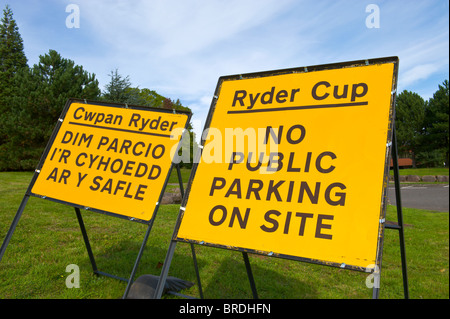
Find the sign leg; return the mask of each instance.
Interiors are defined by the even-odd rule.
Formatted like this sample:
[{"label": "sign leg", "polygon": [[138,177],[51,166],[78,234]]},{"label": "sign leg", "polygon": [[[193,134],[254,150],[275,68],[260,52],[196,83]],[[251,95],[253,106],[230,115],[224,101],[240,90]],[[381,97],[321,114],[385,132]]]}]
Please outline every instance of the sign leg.
[{"label": "sign leg", "polygon": [[247,272],[254,299],[258,299],[258,297],[256,287],[253,276],[251,268],[249,261],[248,255],[246,252],[242,252]]},{"label": "sign leg", "polygon": [[399,177],[398,156],[396,135],[395,128],[393,130],[393,164],[395,187],[397,214],[398,226],[400,246],[402,267],[403,282],[404,290],[404,295],[405,299],[409,299],[409,294],[407,272],[406,255],[405,251],[404,230],[402,208],[401,199],[400,184]]},{"label": "sign leg", "polygon": [[16,214],[4,240],[0,249],[0,261],[1,261],[4,254],[11,238],[17,225],[19,221],[30,196],[27,192],[24,196]]},{"label": "sign leg", "polygon": [[194,245],[195,244],[191,243],[191,249],[193,258],[194,266],[197,278],[198,286],[199,288],[200,298],[203,299],[203,293],[201,284],[200,277],[198,269],[198,265],[197,263],[195,250]]},{"label": "sign leg", "polygon": [[93,272],[97,275],[98,275],[98,271],[94,256],[91,248],[89,240],[84,223],[82,217],[81,213],[79,208],[76,207],[75,209],[77,217],[82,234],[85,244],[93,270]]},{"label": "sign leg", "polygon": [[374,285],[372,295],[372,299],[377,299],[379,298],[380,282],[380,270],[375,270],[373,274],[374,278]]},{"label": "sign leg", "polygon": [[163,266],[161,272],[154,296],[154,299],[161,299],[167,278],[170,266],[174,253],[177,241],[172,240],[169,246]]},{"label": "sign leg", "polygon": [[149,224],[148,228],[144,237],[144,239],[141,245],[141,247],[137,257],[131,274],[124,294],[122,298],[122,300],[126,298],[132,285],[135,274],[144,250],[148,239],[150,234],[154,219],[155,219],[155,214]]},{"label": "sign leg", "polygon": [[181,174],[180,165],[178,164],[176,165],[177,173],[177,174],[179,182],[181,196],[183,199],[184,195],[184,190],[182,178]]}]

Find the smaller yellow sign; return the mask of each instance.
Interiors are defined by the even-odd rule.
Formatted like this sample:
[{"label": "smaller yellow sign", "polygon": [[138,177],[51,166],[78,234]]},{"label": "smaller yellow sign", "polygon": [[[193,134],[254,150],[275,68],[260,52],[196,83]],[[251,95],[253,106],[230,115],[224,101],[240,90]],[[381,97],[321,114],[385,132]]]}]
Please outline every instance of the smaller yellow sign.
[{"label": "smaller yellow sign", "polygon": [[162,191],[172,163],[171,155],[177,147],[181,137],[180,131],[186,127],[190,114],[185,112],[175,114],[171,111],[146,108],[135,108],[116,105],[85,103],[69,100],[54,138],[50,141],[38,170],[39,174],[32,188],[33,195],[64,202],[87,208],[145,221],[150,221]]}]

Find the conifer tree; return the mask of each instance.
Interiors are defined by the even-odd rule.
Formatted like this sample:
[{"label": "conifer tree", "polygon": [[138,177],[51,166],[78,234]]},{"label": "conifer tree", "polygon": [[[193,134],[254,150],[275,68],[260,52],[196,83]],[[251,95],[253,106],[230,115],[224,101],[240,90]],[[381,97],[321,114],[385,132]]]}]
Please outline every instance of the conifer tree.
[{"label": "conifer tree", "polygon": [[435,165],[440,167],[444,163],[448,168],[449,162],[449,81],[445,80],[442,84],[438,86],[438,89],[429,100],[426,106],[425,115],[425,123],[424,125],[426,133],[424,137],[424,144],[426,145],[428,165],[431,166]]},{"label": "conifer tree", "polygon": [[14,90],[12,85],[14,75],[22,69],[27,67],[27,59],[24,53],[23,41],[18,29],[16,22],[13,18],[13,14],[11,9],[7,5],[3,12],[3,16],[1,20],[0,29],[0,112],[4,111],[6,106],[4,99],[5,97],[13,94]]},{"label": "conifer tree", "polygon": [[416,156],[421,150],[421,141],[423,133],[423,126],[425,115],[425,102],[421,96],[414,92],[405,90],[399,94],[396,99],[396,118],[395,123],[397,140],[400,157],[406,156],[412,158],[413,163],[413,167],[416,167]]},{"label": "conifer tree", "polygon": [[110,102],[121,103],[130,103],[130,93],[129,89],[131,88],[131,83],[128,76],[124,77],[119,74],[117,68],[115,71],[111,71],[110,75],[111,79],[109,83],[105,86],[105,90],[103,93],[103,99]]},{"label": "conifer tree", "polygon": [[35,168],[67,100],[72,97],[92,100],[100,97],[100,90],[95,75],[84,70],[82,66],[77,65],[71,60],[62,58],[60,54],[53,50],[49,50],[49,54],[41,55],[39,62],[29,69],[22,69],[15,74],[12,85],[15,89],[15,94],[6,98],[10,110],[0,117],[0,136],[3,136],[3,141],[0,141],[0,170],[29,170]]}]

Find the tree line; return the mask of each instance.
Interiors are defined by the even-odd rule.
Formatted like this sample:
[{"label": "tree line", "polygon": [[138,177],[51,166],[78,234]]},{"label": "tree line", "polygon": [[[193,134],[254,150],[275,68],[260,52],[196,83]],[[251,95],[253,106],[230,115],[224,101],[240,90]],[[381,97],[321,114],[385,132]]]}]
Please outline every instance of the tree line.
[{"label": "tree line", "polygon": [[[178,100],[173,101],[147,88],[132,87],[129,77],[120,75],[117,69],[110,72],[110,81],[102,92],[94,73],[90,73],[70,59],[63,58],[55,49],[39,57],[39,62],[29,68],[23,48],[23,42],[11,9],[6,5],[0,25],[0,171],[11,170],[33,170],[36,166],[67,100],[71,98],[77,98],[130,104],[153,107],[182,110],[190,110]],[[449,80],[445,80],[429,100],[425,101],[419,94],[405,90],[397,95],[395,122],[397,140],[400,157],[412,158],[414,167],[449,166]],[[191,126],[189,126],[191,146],[195,142]],[[193,147],[191,148],[191,161],[184,166],[192,165]]]},{"label": "tree line", "polygon": [[399,157],[407,157],[412,159],[414,167],[448,167],[449,163],[449,81],[445,80],[429,100],[425,101],[419,94],[405,90],[399,94],[396,99],[396,115],[395,119],[396,133],[399,152]]},{"label": "tree line", "polygon": [[[50,49],[48,53],[39,56],[39,62],[31,67],[27,64],[28,60],[24,52],[23,41],[11,9],[7,5],[4,10],[0,25],[0,171],[21,170],[34,170],[49,139],[56,123],[68,99],[73,98],[121,103],[135,105],[190,111],[188,107],[183,106],[179,100],[174,101],[159,94],[155,91],[145,88],[132,87],[130,79],[119,74],[117,69],[110,73],[110,81],[103,91],[99,88],[99,83],[94,73],[90,73],[70,59],[62,57],[58,52]],[[189,127],[192,142],[192,127]]]}]

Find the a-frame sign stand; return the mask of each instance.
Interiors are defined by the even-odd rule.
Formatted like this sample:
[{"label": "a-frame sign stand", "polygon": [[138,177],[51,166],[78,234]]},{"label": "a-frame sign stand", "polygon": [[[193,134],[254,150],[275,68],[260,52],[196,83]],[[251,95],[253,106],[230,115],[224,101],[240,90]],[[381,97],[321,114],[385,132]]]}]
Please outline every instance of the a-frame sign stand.
[{"label": "a-frame sign stand", "polygon": [[[198,158],[194,163],[187,189],[187,195],[183,199],[174,233],[168,249],[154,297],[161,298],[176,246],[179,241],[187,243],[234,250],[242,253],[253,296],[256,300],[258,295],[248,256],[248,252],[259,254],[326,265],[336,267],[367,272],[371,272],[374,280],[372,294],[372,298],[378,299],[380,290],[381,265],[383,250],[383,244],[384,228],[399,230],[401,260],[404,294],[405,299],[409,298],[407,269],[405,249],[403,217],[400,190],[397,143],[395,132],[395,104],[398,68],[398,57],[393,57],[368,60],[354,61],[328,65],[271,71],[222,77],[219,80],[205,125],[205,130],[211,127],[222,129],[228,125],[238,127],[244,130],[250,126],[246,123],[252,123],[249,128],[282,125],[289,129],[288,123],[293,123],[291,128],[303,128],[303,135],[306,131],[307,117],[311,112],[318,115],[319,111],[306,111],[328,108],[341,111],[345,114],[342,119],[357,121],[353,116],[359,116],[368,110],[367,105],[372,106],[369,112],[375,108],[384,107],[383,113],[389,111],[389,121],[385,118],[380,122],[384,127],[379,124],[377,134],[387,129],[385,135],[374,135],[370,137],[377,143],[379,160],[371,163],[377,166],[379,171],[383,170],[383,182],[377,177],[371,177],[380,185],[378,189],[373,188],[374,192],[381,197],[381,203],[377,200],[371,198],[373,218],[369,227],[362,224],[358,227],[364,226],[373,234],[372,238],[377,237],[376,257],[373,257],[376,264],[374,268],[370,268],[361,262],[354,261],[357,259],[370,261],[372,257],[367,254],[364,258],[358,255],[348,259],[352,264],[345,261],[326,262],[316,258],[306,258],[301,255],[276,253],[272,248],[262,249],[252,242],[248,244],[246,240],[249,236],[242,231],[237,239],[232,235],[225,237],[220,231],[230,230],[231,224],[226,223],[222,229],[218,226],[222,225],[227,213],[225,202],[221,196],[217,195],[217,199],[211,196],[221,189],[225,195],[225,190],[228,190],[225,197],[233,204],[229,206],[237,206],[243,203],[238,200],[230,201],[231,194],[239,194],[241,185],[238,189],[228,185],[225,189],[225,183],[235,178],[233,184],[237,181],[243,181],[243,186],[250,177],[254,186],[248,188],[246,199],[251,198],[250,194],[256,190],[255,185],[261,186],[258,191],[262,188],[264,178],[249,174],[245,169],[237,170],[234,176],[230,171],[236,162],[234,156],[226,170],[217,165],[213,168],[209,167],[203,167],[203,171],[199,171],[201,152],[206,146],[204,142],[209,138],[202,139],[202,144],[198,153]],[[322,86],[327,88],[336,83],[354,83],[349,81],[361,82],[353,86],[366,86],[361,90],[354,89],[354,95],[364,95],[369,91],[373,92],[371,96],[359,101],[353,99],[342,103],[338,100],[347,94],[344,88],[344,94],[340,96],[338,85],[334,87],[334,94],[337,104],[333,104],[332,98],[325,103],[321,101],[331,96],[330,90],[323,90],[318,93],[318,88]],[[396,202],[397,208],[397,224],[386,223],[385,213],[387,204],[389,177],[389,168],[391,158],[393,163]],[[283,116],[283,122],[276,122],[275,115],[263,118],[261,114],[279,114],[278,111],[292,111],[302,111],[301,122],[295,122],[295,116]],[[297,101],[297,104],[284,104],[291,88],[293,93],[290,102],[294,101],[294,93],[300,91],[307,95],[312,90],[313,101],[310,96],[307,102]],[[241,228],[247,231],[245,227],[247,218],[253,218],[251,214],[243,218],[242,211],[237,210],[236,214],[240,214]],[[343,141],[348,144],[350,137],[354,136],[354,132],[350,131],[350,133],[340,138],[334,137],[333,141]],[[258,231],[262,241],[269,238],[259,231],[252,228],[251,236],[255,236]],[[306,146],[302,144],[304,148],[322,144],[320,140],[313,140],[311,136],[312,141]],[[319,78],[309,74],[317,71],[323,71],[319,74],[330,74],[329,79],[323,75]],[[336,126],[334,134],[337,128],[352,128],[354,123],[348,123]],[[289,183],[288,203],[292,197],[293,181]],[[252,211],[259,202],[246,202],[245,207],[251,207]],[[272,82],[259,80],[259,78],[272,77],[278,77]],[[282,175],[278,180],[289,181],[289,174]],[[365,134],[373,132],[372,127],[368,131],[366,127],[360,126]],[[255,104],[252,97],[256,100],[261,95],[261,104]],[[203,190],[211,185],[209,196]],[[286,166],[287,156],[283,151],[277,150],[284,156]],[[338,121],[337,117],[330,117],[331,123]],[[313,120],[309,126],[316,125],[315,117],[311,116]],[[215,112],[219,118],[214,123],[213,116]],[[290,159],[295,152],[296,148],[291,148]],[[249,114],[249,117],[240,117],[236,114]],[[277,228],[271,224],[271,235]],[[281,250],[286,247],[276,247],[271,241],[271,246]],[[215,176],[219,176],[220,183],[215,183]],[[284,225],[284,234],[287,234],[289,228]],[[297,166],[291,166],[288,162],[292,173]],[[260,83],[261,87],[258,92],[257,85],[253,83]],[[280,87],[284,89],[278,93],[274,92]],[[190,206],[188,202],[190,197],[194,197]],[[214,218],[214,213],[219,210],[218,217]],[[375,90],[380,90],[381,94],[374,94]],[[366,114],[362,119],[371,119]],[[276,98],[277,104],[270,105]],[[293,211],[297,208],[293,207],[287,209]],[[366,72],[366,66],[368,75],[360,75]],[[250,105],[247,99],[250,93]],[[251,120],[250,114],[256,114]],[[328,148],[337,146],[328,144]],[[366,201],[361,201],[362,208]],[[307,85],[310,78],[311,86]],[[252,177],[243,176],[247,173]],[[378,73],[382,68],[384,73]],[[266,130],[266,140],[269,135]],[[382,154],[384,162],[380,161]],[[275,185],[276,180],[269,185]],[[301,81],[296,77],[303,77]],[[305,127],[297,123],[304,123]],[[370,245],[368,241],[363,245]],[[290,140],[295,142],[291,135]],[[245,191],[242,197],[236,197],[240,199],[245,195]],[[366,142],[371,146],[376,145]],[[331,215],[329,220],[334,220]],[[330,234],[326,239],[331,239]],[[354,243],[355,239],[348,242]],[[260,120],[262,124],[255,122]],[[297,149],[300,153],[303,149]],[[267,201],[267,207],[271,203]],[[242,163],[241,168],[246,166]],[[330,208],[325,207],[327,212]],[[209,225],[208,222],[208,211],[209,213]],[[246,156],[242,155],[244,161]],[[259,179],[259,183],[254,180]],[[366,179],[361,182],[366,183]],[[347,230],[347,234],[352,232]],[[245,162],[241,159],[240,163]],[[192,181],[197,177],[195,182]],[[277,185],[281,185],[280,181]],[[331,229],[331,226],[326,228]],[[254,245],[245,247],[247,245]]]},{"label": "a-frame sign stand", "polygon": [[[46,148],[7,233],[0,249],[0,263],[30,197],[46,198],[53,201],[74,207],[77,218],[94,274],[106,276],[128,282],[123,298],[127,297],[148,239],[174,165],[175,166],[182,196],[184,195],[183,183],[179,164],[175,164],[170,156],[169,152],[165,152],[165,148],[176,147],[175,155],[177,154],[192,113],[180,111],[164,110],[152,108],[70,99],[67,103]],[[98,141],[98,151],[103,145],[106,149],[107,134],[111,134],[112,142],[107,151],[118,151],[118,136],[123,133],[125,138],[119,152],[137,156],[143,155],[145,150],[147,155],[151,153],[151,149],[155,136],[160,144],[153,147],[153,161],[159,165],[159,174],[164,168],[164,179],[155,187],[159,192],[155,191],[152,195],[153,211],[148,213],[152,217],[148,220],[135,218],[130,215],[123,215],[119,212],[114,212],[101,208],[92,208],[85,205],[86,201],[78,198],[74,200],[61,197],[52,187],[49,192],[55,191],[57,195],[44,196],[33,190],[43,170],[49,167],[45,166],[47,160],[51,163],[55,155],[59,141],[63,141],[68,145],[68,137],[72,138],[75,134],[74,126],[82,126],[82,132],[88,132],[86,126],[92,130],[92,134],[85,133],[75,135],[80,137],[77,145],[74,140],[72,145],[79,146],[84,144],[88,147]],[[146,232],[129,278],[124,278],[98,270],[81,212],[81,210],[87,210],[142,223],[148,225]],[[156,115],[154,130],[161,123],[160,129],[164,132],[142,132],[131,125],[147,114]],[[67,165],[70,155],[79,152],[75,162],[77,166],[84,166],[83,160],[88,157],[87,153],[76,149],[71,151],[62,152],[61,162]],[[134,173],[135,177],[142,177],[149,171],[148,178],[151,182],[157,179],[148,168],[150,162],[141,162]],[[110,170],[117,174],[124,165],[124,157],[113,160],[110,157],[101,164],[106,168],[111,163]],[[176,124],[181,125],[178,140],[171,135],[165,134],[172,119],[171,131]],[[112,124],[112,119],[119,123],[129,123],[128,127],[124,128],[117,125],[94,125],[105,120],[105,113],[110,120],[105,124]],[[125,165],[124,175],[131,176],[131,172],[135,163],[135,157],[131,157],[132,162],[128,161]],[[144,200],[143,195],[147,185],[139,187],[135,197],[140,201]],[[95,124],[83,123],[83,119],[93,120],[96,113]],[[124,181],[116,187],[116,191],[124,190]],[[56,167],[46,180],[52,179],[53,173],[58,171]],[[66,179],[62,178],[66,186],[70,173],[66,173]],[[195,252],[193,249],[193,258],[195,267],[197,268]],[[132,118],[129,122],[122,120],[128,116]],[[87,171],[82,179],[86,178],[91,171]],[[126,197],[133,198],[127,192],[130,186],[125,193]],[[129,134],[135,139],[134,146]],[[82,112],[90,113],[85,116],[81,116]],[[97,181],[102,180],[101,176],[97,176]],[[77,188],[82,181],[79,177]],[[140,210],[144,210],[144,207],[138,205]],[[90,107],[93,111],[91,113],[87,112]],[[94,204],[99,196],[93,199]],[[111,190],[105,186],[106,192]],[[69,172],[70,167],[64,166]],[[154,151],[159,147],[159,153]],[[70,125],[71,132],[66,126]],[[151,123],[149,118],[146,123]],[[62,123],[66,124],[63,128]]]}]

